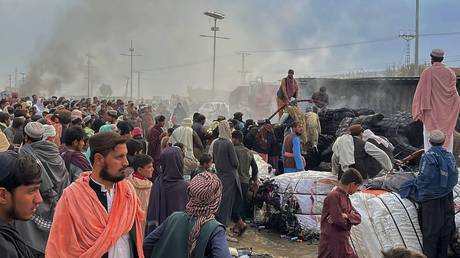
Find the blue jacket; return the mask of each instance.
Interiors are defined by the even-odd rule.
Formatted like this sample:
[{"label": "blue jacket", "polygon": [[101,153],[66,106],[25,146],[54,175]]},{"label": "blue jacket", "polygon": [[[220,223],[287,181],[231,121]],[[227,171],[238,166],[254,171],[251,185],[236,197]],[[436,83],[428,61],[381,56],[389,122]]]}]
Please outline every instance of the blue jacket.
[{"label": "blue jacket", "polygon": [[452,153],[449,152],[440,146],[433,146],[430,150],[423,155],[420,162],[420,171],[416,179],[408,182],[401,186],[400,193],[403,198],[411,197],[418,202],[423,202],[435,199],[441,198],[451,193],[458,180],[458,173],[455,159]]},{"label": "blue jacket", "polygon": [[[302,157],[301,148],[301,142],[300,137],[296,135],[292,139],[292,146],[294,157],[296,167],[294,168],[284,168],[284,172],[287,173],[297,172],[305,170],[304,169],[304,165]],[[281,158],[284,163],[284,159],[285,147],[283,143],[282,150],[281,154],[282,152]]]}]

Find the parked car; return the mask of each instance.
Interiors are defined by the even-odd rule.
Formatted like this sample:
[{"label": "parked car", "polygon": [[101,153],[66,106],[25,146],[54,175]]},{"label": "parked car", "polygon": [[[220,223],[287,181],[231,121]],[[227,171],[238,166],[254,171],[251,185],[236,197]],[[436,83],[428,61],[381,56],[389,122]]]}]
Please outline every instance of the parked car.
[{"label": "parked car", "polygon": [[206,103],[205,103],[200,107],[198,112],[204,115],[207,119],[207,121],[211,121],[215,119],[219,116],[224,116],[229,119],[229,107],[226,103],[222,102],[208,102]]}]

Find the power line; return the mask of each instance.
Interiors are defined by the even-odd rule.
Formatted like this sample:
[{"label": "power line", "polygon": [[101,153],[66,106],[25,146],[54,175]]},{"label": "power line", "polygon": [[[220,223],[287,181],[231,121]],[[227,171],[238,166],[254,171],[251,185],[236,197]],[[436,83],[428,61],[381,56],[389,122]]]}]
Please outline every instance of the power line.
[{"label": "power line", "polygon": [[377,39],[364,41],[360,41],[345,43],[328,45],[324,46],[319,46],[300,48],[282,49],[260,50],[254,50],[246,51],[244,52],[253,53],[260,53],[281,52],[294,52],[299,51],[314,50],[323,49],[336,48],[349,46],[358,45],[369,44],[381,42],[392,41],[398,39],[398,37],[394,36],[392,37],[383,38]]},{"label": "power line", "polygon": [[[314,50],[334,48],[344,47],[348,46],[361,45],[377,43],[382,42],[392,41],[398,39],[398,37],[396,36],[392,36],[390,37],[382,38],[370,40],[344,43],[335,44],[323,46],[316,46],[301,48],[280,49],[258,50],[254,50],[246,51],[244,52],[253,53],[260,53],[281,52],[292,52],[299,51]],[[442,33],[427,33],[418,35],[421,37],[440,36],[456,35],[460,35],[460,32],[444,32]]]},{"label": "power line", "polygon": [[[351,42],[345,43],[335,44],[324,46],[316,46],[303,48],[291,49],[283,49],[263,50],[241,51],[247,53],[259,53],[282,52],[287,52],[324,49],[333,48],[343,47],[357,45],[373,44],[374,43],[390,41],[396,40],[400,37],[394,36],[392,37],[382,38],[378,39],[363,41]],[[182,63],[156,67],[149,69],[144,69],[141,71],[149,72],[166,70],[179,68],[193,66],[208,63],[212,61],[212,57],[204,59],[198,61]],[[419,37],[441,36],[456,35],[460,35],[460,32],[447,32],[443,33],[438,33],[420,34]],[[231,54],[225,54],[227,55],[217,56],[218,58],[233,55]]]}]

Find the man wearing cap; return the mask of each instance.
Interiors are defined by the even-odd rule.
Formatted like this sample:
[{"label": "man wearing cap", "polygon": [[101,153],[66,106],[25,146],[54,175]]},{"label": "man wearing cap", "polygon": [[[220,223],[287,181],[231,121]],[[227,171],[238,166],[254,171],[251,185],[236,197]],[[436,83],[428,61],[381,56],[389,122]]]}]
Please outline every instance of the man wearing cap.
[{"label": "man wearing cap", "polygon": [[19,150],[20,154],[32,156],[39,164],[42,172],[41,177],[42,182],[40,186],[40,193],[43,198],[43,202],[33,215],[31,221],[19,221],[14,225],[25,241],[27,245],[33,249],[36,253],[43,255],[45,251],[45,247],[47,243],[49,233],[53,219],[54,207],[65,189],[69,184],[69,174],[66,168],[63,160],[59,153],[58,147],[52,142],[42,140],[44,132],[43,125],[37,122],[29,122],[24,128],[24,143]]},{"label": "man wearing cap", "polygon": [[440,130],[446,135],[446,139],[444,146],[448,151],[452,152],[453,146],[453,132],[456,125],[460,110],[460,101],[458,93],[456,89],[456,76],[453,70],[442,64],[445,52],[441,49],[433,49],[431,53],[431,60],[432,66],[424,70],[421,75],[413,100],[412,109],[412,116],[415,121],[419,120],[423,122],[424,128],[424,146],[425,150],[429,150],[431,146],[429,142],[430,132],[436,129]]},{"label": "man wearing cap", "polygon": [[452,153],[443,148],[446,138],[443,132],[439,130],[432,130],[429,139],[431,147],[422,157],[420,163],[420,171],[415,180],[406,183],[402,185],[400,191],[401,197],[406,198],[410,197],[415,200],[420,204],[419,215],[419,221],[423,237],[423,252],[428,258],[447,257],[447,251],[455,230],[453,193],[452,191],[458,181],[458,173],[455,159]]},{"label": "man wearing cap", "polygon": [[43,126],[44,130],[43,139],[44,140],[54,143],[56,135],[56,133],[55,129],[52,125],[44,124]]},{"label": "man wearing cap", "polygon": [[115,110],[110,110],[108,111],[107,112],[107,123],[110,124],[116,124],[117,122],[118,116],[118,112]]},{"label": "man wearing cap", "polygon": [[[298,93],[299,88],[297,82],[294,78],[294,71],[291,69],[289,69],[288,74],[288,76],[282,79],[280,87],[277,92],[277,99],[276,97],[278,109],[280,109],[283,105],[287,105],[292,99],[297,99]],[[283,110],[280,110],[278,114],[280,119],[283,113]]]},{"label": "man wearing cap", "polygon": [[88,138],[94,135],[95,133],[92,127],[94,120],[91,115],[87,115],[87,116],[83,118],[83,124],[82,122],[83,129],[85,133],[87,138]]},{"label": "man wearing cap", "polygon": [[26,221],[31,219],[35,211],[43,201],[39,191],[41,179],[41,170],[38,164],[32,157],[28,156],[19,155],[12,151],[0,153],[0,163],[2,167],[0,171],[0,251],[1,257],[18,258],[33,258],[35,254],[27,245],[25,241],[14,227],[14,220],[19,221]]},{"label": "man wearing cap", "polygon": [[337,138],[332,147],[333,152],[332,161],[332,174],[338,174],[339,181],[344,171],[349,168],[353,168],[359,171],[364,179],[372,178],[383,172],[388,172],[392,170],[393,166],[390,158],[385,152],[373,144],[362,140],[363,127],[359,124],[355,124],[349,127],[349,133]]},{"label": "man wearing cap", "polygon": [[83,114],[82,111],[78,110],[79,109],[74,109],[71,113],[71,124],[72,126],[76,126],[81,127],[82,125],[83,118]]}]

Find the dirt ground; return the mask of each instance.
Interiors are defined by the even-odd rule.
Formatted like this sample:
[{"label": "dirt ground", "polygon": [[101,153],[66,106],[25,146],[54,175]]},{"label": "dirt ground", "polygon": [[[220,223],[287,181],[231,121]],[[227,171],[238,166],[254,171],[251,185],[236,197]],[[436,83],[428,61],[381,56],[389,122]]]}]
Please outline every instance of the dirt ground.
[{"label": "dirt ground", "polygon": [[258,231],[253,228],[249,228],[242,237],[237,238],[239,243],[229,242],[229,246],[237,248],[252,248],[253,251],[259,254],[269,254],[277,258],[317,258],[317,244],[310,244],[303,242],[293,242],[283,238],[281,238],[279,234],[272,233],[266,230]]}]

